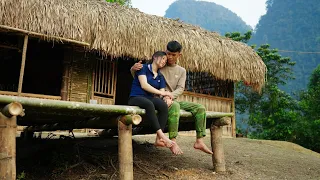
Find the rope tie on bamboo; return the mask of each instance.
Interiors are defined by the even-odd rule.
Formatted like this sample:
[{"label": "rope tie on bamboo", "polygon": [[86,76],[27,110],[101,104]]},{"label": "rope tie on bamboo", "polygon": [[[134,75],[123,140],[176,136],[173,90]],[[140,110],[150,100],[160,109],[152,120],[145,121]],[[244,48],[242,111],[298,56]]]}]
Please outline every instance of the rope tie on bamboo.
[{"label": "rope tie on bamboo", "polygon": [[17,125],[12,126],[8,125],[0,125],[0,128],[17,128]]}]

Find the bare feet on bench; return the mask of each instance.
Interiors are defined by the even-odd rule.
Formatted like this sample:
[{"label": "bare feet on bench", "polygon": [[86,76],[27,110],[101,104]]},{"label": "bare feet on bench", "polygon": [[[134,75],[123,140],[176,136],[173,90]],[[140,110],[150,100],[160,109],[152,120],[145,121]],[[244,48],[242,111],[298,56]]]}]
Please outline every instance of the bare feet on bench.
[{"label": "bare feet on bench", "polygon": [[198,138],[194,144],[194,148],[202,151],[208,154],[213,154],[213,152],[207,147],[203,141],[203,138]]},{"label": "bare feet on bench", "polygon": [[168,147],[169,148],[173,146],[174,143],[175,145],[175,142],[170,140],[162,131],[161,129],[157,131],[157,136],[155,144],[157,146],[162,146],[162,142],[164,145],[164,147]]},{"label": "bare feet on bench", "polygon": [[158,147],[166,147],[166,146],[163,140],[159,138],[158,134],[156,137],[156,139],[154,145]]},{"label": "bare feet on bench", "polygon": [[184,154],[183,153],[183,152],[180,148],[176,142],[176,139],[172,139],[173,142],[174,140],[175,144],[174,143],[172,147],[170,147],[171,152],[176,155]]}]

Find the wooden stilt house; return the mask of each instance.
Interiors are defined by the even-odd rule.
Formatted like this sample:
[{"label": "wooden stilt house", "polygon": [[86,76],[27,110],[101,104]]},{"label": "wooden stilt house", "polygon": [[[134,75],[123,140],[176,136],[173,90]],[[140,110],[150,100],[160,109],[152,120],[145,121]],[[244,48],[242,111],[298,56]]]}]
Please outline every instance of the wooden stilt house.
[{"label": "wooden stilt house", "polygon": [[[177,39],[183,46],[183,55],[179,63],[189,71],[186,86],[186,91],[180,100],[184,100],[198,102],[206,106],[207,110],[221,112],[234,112],[233,82],[244,80],[251,83],[256,90],[260,89],[264,83],[265,66],[257,54],[249,47],[242,43],[223,38],[216,33],[207,31],[198,27],[161,17],[144,14],[135,9],[131,9],[95,0],[58,0],[52,1],[46,0],[38,1],[2,0],[0,5],[0,61],[2,69],[0,82],[0,94],[19,96],[91,103],[126,105],[132,79],[128,70],[136,60],[148,60],[155,50],[164,50],[168,41]],[[224,135],[235,136],[235,123],[224,130]]]},{"label": "wooden stilt house", "polygon": [[[6,102],[5,97],[12,96],[20,98],[22,103],[27,99],[38,99],[55,100],[51,102],[62,106],[52,113],[49,106],[42,106],[41,101],[39,106],[44,113],[38,116],[39,109],[26,109],[25,116],[17,120],[18,125],[29,126],[37,126],[42,125],[42,131],[52,124],[66,122],[66,127],[59,126],[53,129],[92,128],[117,128],[117,124],[108,123],[106,115],[105,124],[92,125],[89,127],[70,122],[80,122],[86,118],[59,116],[72,107],[62,104],[67,101],[91,104],[126,105],[132,81],[130,68],[136,61],[150,59],[154,51],[165,50],[167,43],[172,40],[178,40],[183,46],[183,55],[178,64],[188,69],[188,74],[185,93],[178,99],[201,103],[206,106],[207,110],[222,113],[234,113],[234,82],[241,81],[248,81],[254,90],[259,91],[265,83],[266,66],[253,49],[245,44],[225,38],[214,32],[210,32],[196,26],[161,17],[144,14],[136,9],[128,8],[98,0],[0,0],[0,62],[1,66],[0,77],[0,95],[4,95],[2,102]],[[231,125],[224,129],[224,135],[235,136],[235,118],[233,115]],[[180,130],[194,130],[193,122],[181,122]],[[110,108],[115,106],[105,106]]]}]

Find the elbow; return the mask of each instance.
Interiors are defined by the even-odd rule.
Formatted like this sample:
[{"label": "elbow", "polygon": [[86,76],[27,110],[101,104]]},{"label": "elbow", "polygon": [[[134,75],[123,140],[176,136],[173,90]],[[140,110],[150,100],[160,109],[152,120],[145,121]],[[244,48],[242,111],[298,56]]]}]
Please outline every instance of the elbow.
[{"label": "elbow", "polygon": [[141,88],[144,90],[148,89],[147,88],[147,85],[145,84],[141,84]]}]

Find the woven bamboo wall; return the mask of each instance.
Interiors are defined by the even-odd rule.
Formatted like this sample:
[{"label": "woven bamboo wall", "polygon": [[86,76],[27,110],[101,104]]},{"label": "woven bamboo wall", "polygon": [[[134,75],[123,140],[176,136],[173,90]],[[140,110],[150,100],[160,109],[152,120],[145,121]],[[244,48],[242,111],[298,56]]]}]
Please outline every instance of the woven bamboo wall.
[{"label": "woven bamboo wall", "polygon": [[72,54],[68,54],[70,55],[66,57],[69,58],[71,68],[70,75],[69,98],[70,101],[85,102],[89,101],[88,100],[88,94],[89,96],[88,89],[89,71],[90,70],[89,65],[88,58],[86,58],[84,53],[80,52],[72,51]]},{"label": "woven bamboo wall", "polygon": [[[232,112],[232,103],[233,99],[231,98],[224,98],[213,96],[196,93],[190,92],[185,91],[178,99],[178,101],[186,101],[198,103],[203,105],[206,107],[207,111],[224,112]],[[227,125],[229,126],[224,126],[223,131],[223,135],[226,136],[231,137],[232,135],[232,125]]]}]

